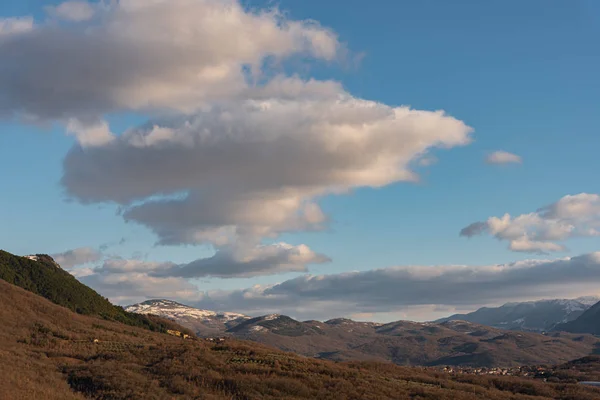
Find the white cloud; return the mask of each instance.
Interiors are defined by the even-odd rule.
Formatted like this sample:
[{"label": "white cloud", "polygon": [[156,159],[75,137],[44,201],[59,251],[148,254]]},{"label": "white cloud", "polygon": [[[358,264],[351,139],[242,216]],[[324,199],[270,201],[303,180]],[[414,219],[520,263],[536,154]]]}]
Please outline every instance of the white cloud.
[{"label": "white cloud", "polygon": [[107,297],[112,301],[121,304],[130,304],[152,298],[165,298],[177,300],[193,300],[201,298],[196,286],[182,278],[168,277],[153,277],[141,272],[135,272],[118,274],[106,273],[88,273],[78,277],[84,284],[88,285]]},{"label": "white cloud", "polygon": [[[212,243],[217,254],[212,258],[173,268],[169,271],[187,276],[251,276],[289,271],[306,271],[306,264],[327,261],[327,257],[302,246],[262,245],[286,232],[325,230],[329,220],[317,203],[322,196],[344,193],[359,187],[375,188],[419,179],[411,167],[431,159],[428,151],[434,148],[450,148],[470,143],[471,127],[441,111],[425,111],[387,105],[354,97],[337,82],[309,80],[275,74],[287,58],[302,57],[302,61],[335,61],[345,50],[333,32],[312,21],[292,21],[276,10],[248,10],[237,0],[124,0],[98,3],[70,1],[47,10],[52,18],[22,34],[16,32],[0,45],[0,114],[63,122],[78,142],[65,157],[63,183],[69,195],[83,203],[118,203],[126,220],[143,224],[155,232],[161,245]],[[151,118],[148,124],[114,135],[106,121],[110,113],[138,111]],[[107,277],[116,274],[108,268],[138,268],[132,265],[105,265],[95,275]],[[115,275],[145,274],[154,279],[167,279],[154,272],[130,270]]]},{"label": "white cloud", "polygon": [[85,124],[76,119],[69,119],[67,123],[67,133],[75,136],[78,142],[83,148],[88,147],[99,146],[106,145],[114,139],[114,136],[111,132],[108,123],[104,121],[98,121]]},{"label": "white cloud", "polygon": [[174,266],[175,264],[167,262],[163,263],[157,262],[152,262],[136,259],[130,259],[114,258],[105,260],[102,266],[98,267],[93,270],[96,273],[127,274],[125,273],[148,273],[159,270],[165,270]]},{"label": "white cloud", "polygon": [[[413,110],[406,107],[390,107],[383,104],[355,98],[331,82],[301,81],[295,78],[278,78],[261,89],[255,88],[248,94],[251,98],[221,102],[211,108],[188,117],[168,120],[129,130],[108,144],[85,149],[75,146],[65,158],[63,183],[71,195],[83,202],[116,202],[124,206],[124,219],[145,224],[158,235],[160,243],[169,244],[209,242],[218,245],[274,237],[283,232],[324,229],[328,221],[316,202],[321,195],[344,192],[359,187],[382,187],[396,182],[416,180],[416,175],[409,167],[414,159],[422,157],[433,147],[449,148],[469,143],[471,129],[462,122],[441,112]],[[181,194],[174,199],[152,200],[159,196]]]},{"label": "white cloud", "polygon": [[78,22],[86,21],[92,18],[96,12],[96,7],[86,1],[74,0],[76,1],[67,1],[56,6],[47,7],[47,12],[53,16],[64,20]]},{"label": "white cloud", "polygon": [[[95,7],[98,18],[92,18],[93,5],[82,1],[70,1],[51,9],[50,13],[81,22],[75,24],[45,23],[32,28],[32,19],[1,19],[0,32],[12,32],[10,41],[0,41],[0,94],[0,114],[21,114],[32,118],[51,119],[101,117],[105,112],[128,110],[173,110],[191,112],[219,98],[230,98],[249,87],[245,70],[250,69],[254,77],[259,77],[265,66],[295,55],[305,55],[315,59],[335,60],[341,47],[333,33],[314,22],[289,20],[275,10],[251,11],[244,9],[237,0],[122,0],[103,3],[103,7]],[[15,34],[27,30],[27,35]]]},{"label": "white cloud", "polygon": [[600,195],[596,194],[581,193],[576,195],[566,195],[557,202],[543,208],[539,212],[542,217],[548,219],[558,219],[568,221],[585,221],[597,223],[600,218]]},{"label": "white cloud", "polygon": [[32,31],[34,26],[34,22],[32,17],[24,17],[20,18],[0,18],[0,41],[3,37],[5,38],[10,35],[14,35],[23,34]]},{"label": "white cloud", "polygon": [[515,163],[519,164],[522,163],[522,158],[515,154],[503,151],[496,151],[486,156],[486,162],[490,164],[504,164]]},{"label": "white cloud", "polygon": [[229,248],[219,249],[213,257],[197,260],[187,264],[173,267],[162,271],[157,271],[156,276],[173,276],[189,278],[210,277],[228,278],[233,277],[248,277],[264,275],[280,274],[286,272],[307,272],[307,264],[325,263],[331,260],[324,255],[315,253],[306,245],[293,246],[285,243],[278,243],[270,245],[265,245],[247,248]]},{"label": "white cloud", "polygon": [[585,237],[600,236],[600,195],[584,193],[565,196],[558,201],[534,212],[513,217],[509,214],[505,214],[501,217],[491,217],[484,221],[476,222],[464,228],[460,232],[461,236],[471,237],[477,235],[487,233],[501,240],[509,241],[509,249],[515,251],[544,253],[565,250],[564,244],[556,243],[574,237]]},{"label": "white cloud", "polygon": [[99,261],[102,257],[101,253],[96,250],[92,248],[87,247],[83,247],[66,251],[61,253],[53,254],[51,256],[62,268],[66,269],[70,269],[76,266]]},{"label": "white cloud", "polygon": [[522,237],[510,241],[509,246],[510,251],[520,252],[537,253],[543,254],[551,252],[556,252],[565,251],[566,247],[562,245],[550,242],[530,240],[526,237]]}]

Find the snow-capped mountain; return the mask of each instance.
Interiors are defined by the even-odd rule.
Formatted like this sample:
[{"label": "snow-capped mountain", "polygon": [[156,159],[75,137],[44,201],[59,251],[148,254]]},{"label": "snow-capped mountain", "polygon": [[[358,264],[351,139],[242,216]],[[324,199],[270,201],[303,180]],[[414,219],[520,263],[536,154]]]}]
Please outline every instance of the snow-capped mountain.
[{"label": "snow-capped mountain", "polygon": [[549,331],[559,324],[575,320],[594,304],[598,302],[600,298],[590,296],[573,299],[560,299],[507,303],[499,307],[484,307],[467,314],[457,314],[435,321],[440,322],[455,320],[462,320],[490,326],[502,329],[533,331]]},{"label": "snow-capped mountain", "polygon": [[171,319],[195,331],[200,336],[213,336],[223,334],[228,329],[250,318],[243,314],[228,312],[219,312],[208,310],[199,309],[181,304],[174,301],[162,299],[156,299],[143,302],[125,307],[125,311],[142,314],[152,314]]},{"label": "snow-capped mountain", "polygon": [[215,312],[215,311],[199,309],[181,304],[174,301],[161,299],[159,300],[150,300],[137,304],[126,307],[126,311],[143,314],[152,314],[167,317],[167,316],[182,317],[192,317],[200,319],[218,319],[226,322],[242,318],[250,318],[242,314],[229,312]]},{"label": "snow-capped mountain", "polygon": [[583,313],[576,319],[556,326],[555,330],[560,330],[575,333],[588,333],[596,335],[600,335],[600,302],[593,305]]},{"label": "snow-capped mountain", "polygon": [[230,328],[228,332],[238,337],[245,338],[256,338],[256,334],[269,332],[278,335],[290,336],[294,337],[309,334],[314,330],[306,324],[284,315],[276,314],[270,314],[249,319]]}]

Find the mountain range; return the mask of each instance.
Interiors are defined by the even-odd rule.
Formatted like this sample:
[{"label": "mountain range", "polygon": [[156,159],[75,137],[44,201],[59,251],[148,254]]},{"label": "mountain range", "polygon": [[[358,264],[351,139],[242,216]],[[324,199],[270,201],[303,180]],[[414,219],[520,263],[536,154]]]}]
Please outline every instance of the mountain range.
[{"label": "mountain range", "polygon": [[558,299],[508,303],[498,307],[484,307],[467,314],[456,314],[449,317],[440,319],[434,322],[442,322],[454,320],[461,320],[490,326],[496,328],[503,329],[542,332],[553,330],[557,325],[576,320],[588,309],[600,301],[599,297],[581,297],[576,299]]},{"label": "mountain range", "polygon": [[576,319],[559,325],[555,328],[558,330],[562,330],[568,332],[586,333],[596,335],[600,335],[600,301],[588,309],[580,316]]},{"label": "mountain range", "polygon": [[593,353],[598,343],[597,339],[588,335],[553,332],[543,335],[539,333],[512,331],[470,322],[453,320],[421,323],[406,321],[398,321],[385,324],[369,322],[359,322],[342,318],[325,321],[299,321],[284,315],[274,314],[251,318],[245,315],[201,310],[168,300],[150,300],[142,303],[126,307],[127,311],[154,314],[171,319],[192,330],[200,337],[225,336],[257,342],[311,357],[338,361],[363,360],[391,361],[399,365],[428,365],[509,366],[544,363],[550,364],[567,361],[578,356]]},{"label": "mountain range", "polygon": [[191,307],[170,300],[163,299],[159,300],[150,300],[124,308],[128,312],[149,315],[155,315],[177,321],[203,337],[220,336],[230,328],[250,318],[242,314],[227,312],[220,313],[208,310],[203,310]]}]

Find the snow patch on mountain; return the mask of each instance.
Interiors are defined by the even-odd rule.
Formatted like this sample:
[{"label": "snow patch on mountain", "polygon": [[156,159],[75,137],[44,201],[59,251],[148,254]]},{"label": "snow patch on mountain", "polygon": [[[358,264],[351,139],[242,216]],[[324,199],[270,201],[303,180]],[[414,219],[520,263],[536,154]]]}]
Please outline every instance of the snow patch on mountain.
[{"label": "snow patch on mountain", "polygon": [[151,314],[174,319],[188,317],[204,320],[213,320],[217,319],[223,322],[227,322],[239,319],[250,319],[247,315],[230,312],[217,312],[210,310],[198,309],[178,303],[174,301],[161,299],[162,300],[151,300],[141,303],[129,306],[125,308],[126,311],[141,314]]},{"label": "snow patch on mountain", "polygon": [[274,320],[280,317],[280,314],[271,314],[263,317],[263,320],[267,321]]}]

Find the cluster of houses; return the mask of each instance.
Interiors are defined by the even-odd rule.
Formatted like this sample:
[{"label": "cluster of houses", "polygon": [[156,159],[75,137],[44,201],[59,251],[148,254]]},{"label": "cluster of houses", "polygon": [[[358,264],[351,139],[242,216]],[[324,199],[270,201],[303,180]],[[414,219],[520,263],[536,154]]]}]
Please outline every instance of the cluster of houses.
[{"label": "cluster of houses", "polygon": [[446,366],[441,371],[452,374],[488,375],[516,376],[527,377],[525,376],[538,377],[542,377],[547,375],[548,371],[546,367],[542,366],[523,366],[506,368],[494,367],[489,368],[485,367],[476,368],[474,367],[450,366]]}]

